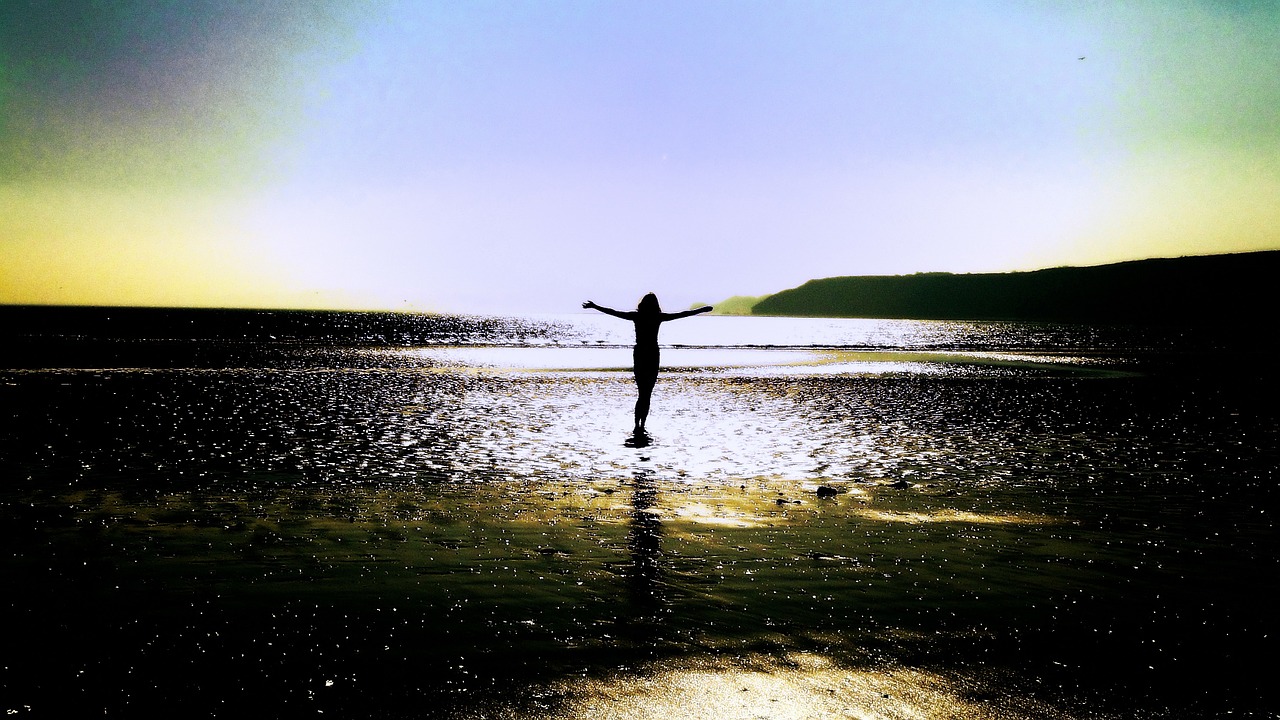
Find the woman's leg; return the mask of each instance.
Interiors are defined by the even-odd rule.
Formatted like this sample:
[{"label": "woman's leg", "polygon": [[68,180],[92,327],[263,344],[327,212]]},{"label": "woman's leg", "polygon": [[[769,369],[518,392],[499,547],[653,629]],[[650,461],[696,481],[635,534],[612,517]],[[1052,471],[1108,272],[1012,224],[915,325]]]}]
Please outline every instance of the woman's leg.
[{"label": "woman's leg", "polygon": [[638,396],[635,408],[635,428],[644,429],[649,411],[652,392],[656,382],[657,372],[642,373],[638,370],[635,378],[638,391]]},{"label": "woman's leg", "polygon": [[657,378],[659,366],[659,354],[656,347],[650,350],[637,348],[633,355],[635,380],[638,391],[638,396],[635,408],[635,428],[643,429],[647,420],[652,392]]}]

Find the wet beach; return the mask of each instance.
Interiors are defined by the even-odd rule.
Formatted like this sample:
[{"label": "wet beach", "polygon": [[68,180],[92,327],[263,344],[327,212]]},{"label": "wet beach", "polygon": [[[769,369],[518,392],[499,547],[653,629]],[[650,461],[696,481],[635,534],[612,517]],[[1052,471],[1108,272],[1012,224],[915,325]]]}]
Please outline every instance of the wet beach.
[{"label": "wet beach", "polygon": [[[647,438],[630,435],[633,390],[624,346],[611,336],[559,336],[533,345],[504,330],[506,340],[317,343],[239,344],[167,339],[34,340],[0,370],[4,601],[9,636],[0,665],[5,711],[19,715],[433,717],[922,717],[1025,718],[1273,716],[1278,707],[1265,656],[1275,637],[1277,468],[1280,415],[1266,399],[1275,384],[1255,362],[1226,363],[1220,353],[1097,343],[950,344],[760,342],[666,347]],[[75,345],[83,362],[48,362]]]}]

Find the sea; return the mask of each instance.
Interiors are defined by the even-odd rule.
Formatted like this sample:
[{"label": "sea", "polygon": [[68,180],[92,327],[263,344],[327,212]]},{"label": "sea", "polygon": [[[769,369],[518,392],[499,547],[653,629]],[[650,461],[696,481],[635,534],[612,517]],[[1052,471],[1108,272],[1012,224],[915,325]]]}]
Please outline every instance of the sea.
[{"label": "sea", "polygon": [[1280,712],[1264,658],[1274,645],[1280,416],[1275,405],[1275,332],[1266,321],[1244,316],[1207,326],[700,316],[663,324],[661,371],[646,432],[634,432],[630,323],[596,313],[498,316],[365,312],[3,306],[0,311],[0,529],[9,638],[0,657],[0,706],[11,715],[201,716],[478,717],[699,717],[705,692],[727,717],[1273,717]]}]

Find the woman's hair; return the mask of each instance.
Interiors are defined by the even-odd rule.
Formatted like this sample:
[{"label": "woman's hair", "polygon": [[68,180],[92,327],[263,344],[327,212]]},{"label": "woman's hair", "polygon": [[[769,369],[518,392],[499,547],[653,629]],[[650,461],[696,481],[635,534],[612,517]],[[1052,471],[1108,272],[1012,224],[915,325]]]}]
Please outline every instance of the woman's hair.
[{"label": "woman's hair", "polygon": [[636,309],[640,312],[649,313],[660,313],[661,310],[657,296],[651,292],[642,297]]}]

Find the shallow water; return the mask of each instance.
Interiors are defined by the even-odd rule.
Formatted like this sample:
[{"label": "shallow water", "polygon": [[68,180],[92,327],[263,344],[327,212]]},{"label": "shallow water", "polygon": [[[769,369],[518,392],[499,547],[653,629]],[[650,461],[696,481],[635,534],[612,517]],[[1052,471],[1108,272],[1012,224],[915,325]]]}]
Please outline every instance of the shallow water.
[{"label": "shallow water", "polygon": [[[1024,326],[991,335],[1021,339],[975,347],[966,325],[898,328],[837,320],[810,342],[755,342],[775,330],[715,330],[750,342],[666,348],[647,439],[632,436],[629,350],[579,327],[429,344],[268,345],[106,338],[73,341],[93,363],[33,363],[69,341],[37,337],[0,375],[0,439],[7,612],[13,632],[2,661],[5,709],[18,714],[302,715],[323,711],[345,717],[704,717],[708,697],[724,717],[1172,717],[1267,714],[1277,709],[1263,657],[1276,630],[1270,599],[1278,580],[1275,522],[1280,425],[1264,373],[1223,374],[1199,361],[1202,351],[1134,343],[1110,352],[1093,340],[1108,331],[1082,330],[1071,348],[1057,348]],[[831,339],[877,334],[933,340],[873,347]]]}]

